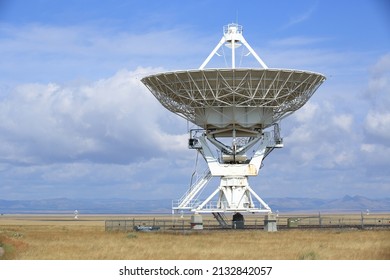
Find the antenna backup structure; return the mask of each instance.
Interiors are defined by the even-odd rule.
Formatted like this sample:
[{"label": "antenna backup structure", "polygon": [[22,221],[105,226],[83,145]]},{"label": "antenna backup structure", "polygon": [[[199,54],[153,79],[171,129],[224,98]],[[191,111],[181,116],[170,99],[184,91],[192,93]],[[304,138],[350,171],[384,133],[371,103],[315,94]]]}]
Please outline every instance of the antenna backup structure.
[{"label": "antenna backup structure", "polygon": [[[197,70],[178,71],[161,73],[145,77],[141,80],[165,108],[195,124],[200,128],[190,130],[189,148],[198,150],[207,162],[208,169],[200,179],[195,182],[173,207],[175,211],[191,211],[196,214],[205,213],[213,213],[216,218],[222,219],[224,213],[228,212],[232,213],[247,212],[272,214],[271,209],[264,201],[250,186],[248,180],[249,176],[257,176],[263,160],[273,149],[284,147],[279,128],[279,121],[302,107],[325,80],[322,74],[307,71],[280,69],[270,69],[245,40],[242,34],[242,26],[234,23],[223,27],[223,36],[215,48]],[[261,66],[257,68],[236,68],[236,48],[245,47],[249,52]],[[231,68],[205,68],[215,55],[221,56],[218,51],[225,46],[231,49]],[[200,194],[212,177],[220,177],[220,185],[204,200],[199,199]],[[197,219],[199,226],[203,219]],[[217,153],[212,152],[216,147]]]}]

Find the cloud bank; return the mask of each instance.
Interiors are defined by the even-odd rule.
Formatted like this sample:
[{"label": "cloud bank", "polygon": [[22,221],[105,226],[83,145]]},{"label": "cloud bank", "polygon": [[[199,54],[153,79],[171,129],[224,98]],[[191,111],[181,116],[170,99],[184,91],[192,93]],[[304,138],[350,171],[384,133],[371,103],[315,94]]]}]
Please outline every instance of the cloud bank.
[{"label": "cloud bank", "polygon": [[[36,192],[43,187],[48,191],[58,185],[64,188],[74,189],[76,185],[91,185],[89,192],[94,192],[94,184],[109,187],[118,184],[137,189],[147,186],[150,191],[157,185],[163,185],[165,180],[171,180],[170,174],[181,175],[175,169],[177,164],[186,169],[189,152],[186,145],[187,137],[184,120],[166,111],[148,91],[138,78],[158,69],[144,69],[140,68],[134,71],[122,70],[111,77],[91,83],[74,86],[61,85],[53,83],[45,84],[25,84],[18,86],[0,100],[0,174],[2,178],[0,188],[4,191],[8,187],[19,185],[18,191],[31,188]],[[12,191],[7,193],[12,199]]]}]

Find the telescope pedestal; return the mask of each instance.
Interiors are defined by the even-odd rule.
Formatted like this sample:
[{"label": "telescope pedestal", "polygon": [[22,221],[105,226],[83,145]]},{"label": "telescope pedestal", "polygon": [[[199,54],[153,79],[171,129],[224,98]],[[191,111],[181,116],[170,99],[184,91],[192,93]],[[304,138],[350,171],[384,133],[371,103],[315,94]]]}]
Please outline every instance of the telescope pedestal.
[{"label": "telescope pedestal", "polygon": [[[233,177],[227,176],[222,176],[219,187],[194,210],[196,213],[209,212],[250,212],[254,213],[257,212],[270,213],[271,211],[270,207],[252,190],[248,183],[248,178],[245,176],[237,176]],[[215,205],[213,204],[212,199],[218,194],[218,199]],[[257,202],[256,204],[252,197],[256,198]]]},{"label": "telescope pedestal", "polygon": [[[173,211],[180,211],[189,210],[196,213],[242,212],[259,213],[272,213],[271,209],[254,191],[250,186],[248,180],[250,176],[257,176],[263,160],[274,148],[280,148],[284,146],[280,137],[279,128],[276,124],[273,131],[261,132],[253,132],[251,137],[247,139],[245,143],[237,144],[234,136],[232,146],[228,146],[219,141],[210,133],[206,131],[199,136],[191,135],[190,140],[190,148],[198,150],[207,162],[209,170],[204,176],[195,182],[177,203],[173,205]],[[220,177],[220,185],[202,202],[198,199],[202,191],[212,177]],[[216,147],[220,152],[220,156],[216,156],[212,151],[211,144]],[[253,149],[253,155],[248,159],[246,154],[249,149]],[[236,133],[232,131],[233,135]]]}]

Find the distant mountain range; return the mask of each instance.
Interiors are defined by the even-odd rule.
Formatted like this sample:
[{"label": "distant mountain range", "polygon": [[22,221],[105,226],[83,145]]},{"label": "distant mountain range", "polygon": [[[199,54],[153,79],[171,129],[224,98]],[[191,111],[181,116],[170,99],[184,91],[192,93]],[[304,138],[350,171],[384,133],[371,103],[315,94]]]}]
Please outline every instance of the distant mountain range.
[{"label": "distant mountain range", "polygon": [[77,209],[80,213],[91,214],[112,214],[116,213],[127,214],[154,213],[170,213],[172,201],[170,200],[142,200],[120,199],[79,199],[58,198],[54,199],[28,200],[0,200],[0,213],[6,214],[19,213],[72,213]]},{"label": "distant mountain range", "polygon": [[361,196],[351,196],[347,195],[340,199],[327,199],[305,198],[270,198],[266,201],[273,211],[279,210],[285,212],[310,211],[337,212],[366,211],[368,210],[372,212],[390,212],[390,198],[372,199]]},{"label": "distant mountain range", "polygon": [[[57,198],[55,199],[27,200],[0,200],[0,214],[51,213],[72,213],[77,209],[80,213],[89,214],[149,214],[147,213],[162,214],[171,213],[171,200],[166,199],[158,200],[142,200],[120,199],[79,199]],[[288,212],[357,212],[369,210],[371,212],[390,212],[390,198],[375,199],[371,199],[361,196],[347,196],[340,199],[293,198],[271,198],[265,199],[273,211]]]}]

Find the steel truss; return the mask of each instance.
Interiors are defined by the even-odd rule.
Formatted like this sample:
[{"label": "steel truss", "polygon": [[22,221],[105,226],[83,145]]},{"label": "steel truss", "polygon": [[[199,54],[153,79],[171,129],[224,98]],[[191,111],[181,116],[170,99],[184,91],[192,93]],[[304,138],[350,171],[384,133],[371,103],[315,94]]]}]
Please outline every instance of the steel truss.
[{"label": "steel truss", "polygon": [[[204,129],[208,124],[207,114],[212,111],[221,118],[225,118],[231,114],[230,109],[242,114],[241,119],[231,119],[230,123],[234,122],[243,127],[250,127],[255,124],[245,122],[244,114],[258,113],[267,110],[272,116],[272,121],[263,122],[263,129],[279,121],[286,116],[302,107],[309,99],[326,78],[322,74],[296,70],[272,69],[207,69],[205,70],[193,70],[162,73],[142,78],[143,82],[164,107]],[[224,126],[227,124],[223,123],[218,126]]]},{"label": "steel truss", "polygon": [[[246,141],[242,141],[243,145],[238,145],[233,141],[232,146],[228,146],[214,138],[215,130],[212,134],[205,131],[199,136],[191,137],[189,142],[192,148],[198,149],[206,161],[209,169],[200,180],[193,185],[173,207],[174,211],[182,211],[189,210],[197,213],[222,212],[259,212],[270,213],[271,209],[260,196],[256,194],[249,184],[248,180],[249,176],[257,176],[263,160],[266,155],[275,148],[283,148],[282,138],[280,138],[279,127],[275,125],[274,131],[260,132],[254,137],[248,137]],[[218,188],[202,201],[198,199],[199,195],[213,176],[220,177],[220,184]],[[215,155],[212,151],[212,146],[218,147],[221,156]],[[246,153],[254,147],[254,153],[252,157],[248,159]],[[214,202],[215,197],[218,201]]]}]

